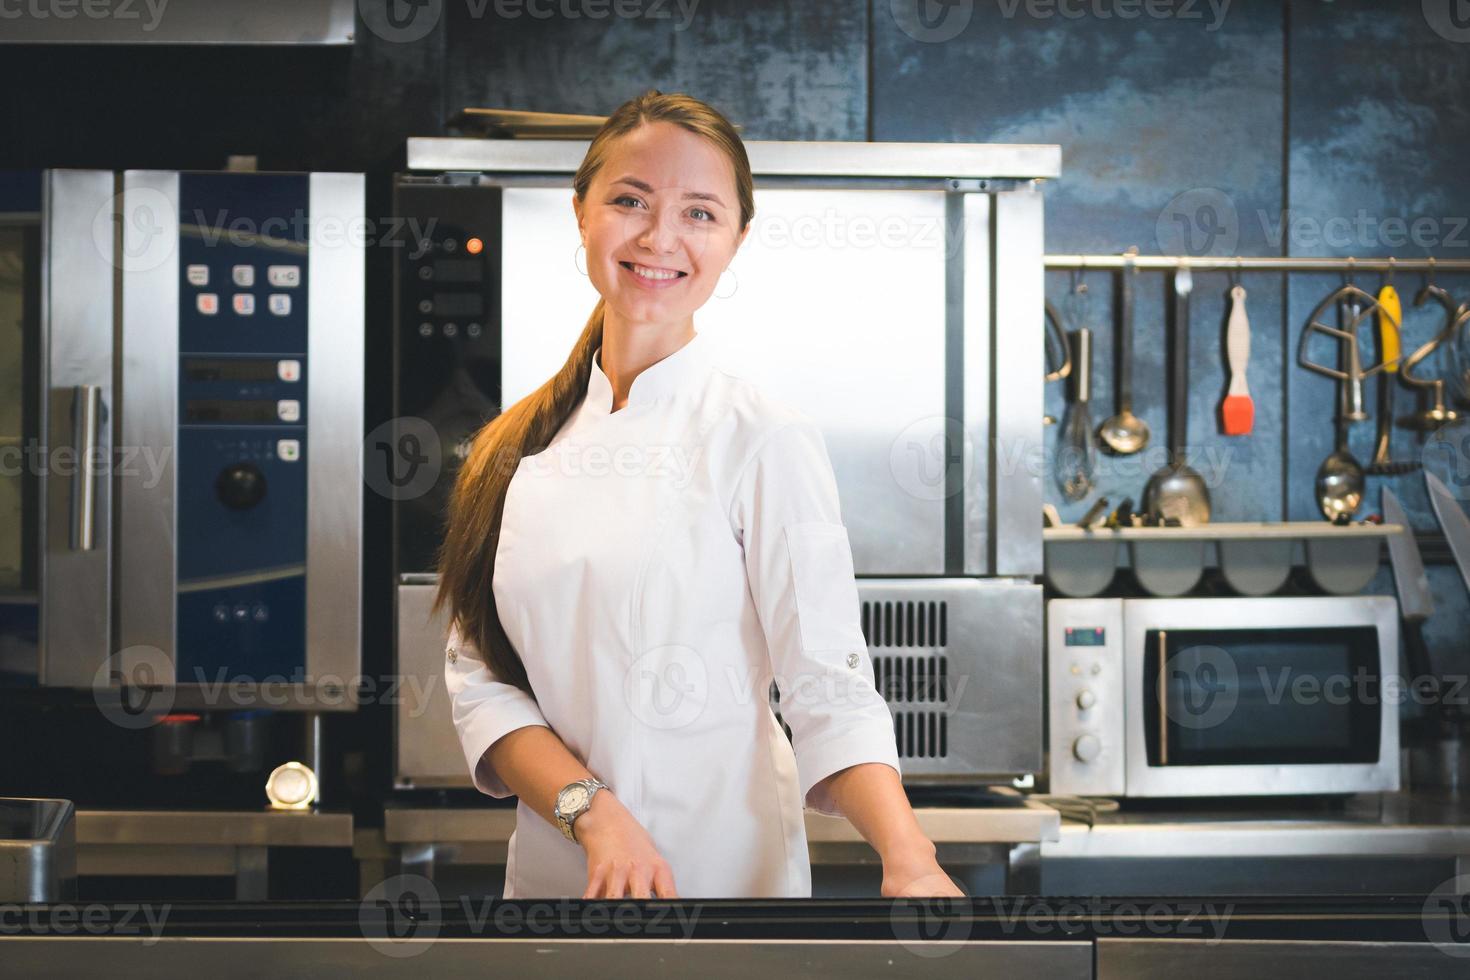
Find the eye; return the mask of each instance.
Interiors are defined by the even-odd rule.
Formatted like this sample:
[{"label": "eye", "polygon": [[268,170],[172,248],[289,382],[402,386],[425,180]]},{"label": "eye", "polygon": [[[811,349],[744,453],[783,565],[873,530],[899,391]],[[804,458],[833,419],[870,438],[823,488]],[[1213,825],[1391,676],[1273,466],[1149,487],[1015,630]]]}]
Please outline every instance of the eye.
[{"label": "eye", "polygon": [[613,204],[620,204],[624,202],[631,202],[636,205],[641,205],[642,202],[634,196],[624,194],[613,199]]},{"label": "eye", "polygon": [[706,216],[699,220],[708,221],[714,221],[715,218],[712,212],[702,208],[695,208],[688,212],[692,215],[700,214]]}]

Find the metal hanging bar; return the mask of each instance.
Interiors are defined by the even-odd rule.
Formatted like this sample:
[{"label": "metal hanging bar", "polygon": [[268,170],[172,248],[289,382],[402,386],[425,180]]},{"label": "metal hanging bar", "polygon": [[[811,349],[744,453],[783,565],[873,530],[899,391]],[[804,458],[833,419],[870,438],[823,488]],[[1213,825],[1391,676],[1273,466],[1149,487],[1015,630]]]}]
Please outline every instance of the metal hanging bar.
[{"label": "metal hanging bar", "polygon": [[1322,257],[1182,256],[1106,254],[1057,254],[1044,256],[1044,267],[1054,269],[1122,269],[1127,259],[1138,269],[1175,270],[1182,268],[1222,271],[1391,272],[1470,272],[1470,259]]}]

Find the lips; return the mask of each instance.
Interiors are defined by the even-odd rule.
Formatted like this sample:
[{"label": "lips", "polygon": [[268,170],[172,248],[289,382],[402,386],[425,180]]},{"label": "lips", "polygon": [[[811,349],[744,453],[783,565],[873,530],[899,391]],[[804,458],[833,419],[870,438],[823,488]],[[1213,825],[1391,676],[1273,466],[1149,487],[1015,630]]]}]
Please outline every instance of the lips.
[{"label": "lips", "polygon": [[647,266],[637,263],[625,261],[620,261],[620,265],[634,275],[638,280],[651,284],[671,283],[685,277],[689,274],[681,270]]}]

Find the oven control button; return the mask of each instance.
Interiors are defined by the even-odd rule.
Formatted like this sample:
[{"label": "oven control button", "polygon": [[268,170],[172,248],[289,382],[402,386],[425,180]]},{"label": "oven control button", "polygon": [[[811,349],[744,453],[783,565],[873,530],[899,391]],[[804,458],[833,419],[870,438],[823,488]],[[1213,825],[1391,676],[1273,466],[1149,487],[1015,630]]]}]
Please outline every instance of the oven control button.
[{"label": "oven control button", "polygon": [[270,286],[276,288],[294,288],[300,286],[300,267],[296,265],[272,265],[267,267],[267,281]]},{"label": "oven control button", "polygon": [[234,265],[232,268],[232,280],[235,285],[242,288],[250,288],[254,286],[255,280],[255,270],[254,266],[246,264]]},{"label": "oven control button", "polygon": [[1090,734],[1083,734],[1074,740],[1073,747],[1073,754],[1079,761],[1089,762],[1097,758],[1101,750],[1101,744],[1097,736]]},{"label": "oven control button", "polygon": [[218,295],[214,293],[200,293],[196,295],[196,309],[200,314],[212,316],[217,314],[219,309],[218,300]]},{"label": "oven control button", "polygon": [[1078,707],[1083,710],[1091,709],[1096,703],[1096,697],[1091,690],[1084,689],[1076,695],[1076,703]]},{"label": "oven control button", "polygon": [[208,285],[209,281],[209,266],[205,264],[191,264],[186,267],[186,275],[189,285],[197,287],[203,287]]}]

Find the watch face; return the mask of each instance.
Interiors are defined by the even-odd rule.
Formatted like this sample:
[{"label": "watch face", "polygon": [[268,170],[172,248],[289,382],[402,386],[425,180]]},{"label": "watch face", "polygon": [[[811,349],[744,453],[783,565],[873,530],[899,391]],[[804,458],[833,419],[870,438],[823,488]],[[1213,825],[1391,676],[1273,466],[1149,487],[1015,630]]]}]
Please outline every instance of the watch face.
[{"label": "watch face", "polygon": [[585,786],[579,784],[565,791],[562,808],[566,812],[571,812],[577,810],[587,801],[588,791]]}]

